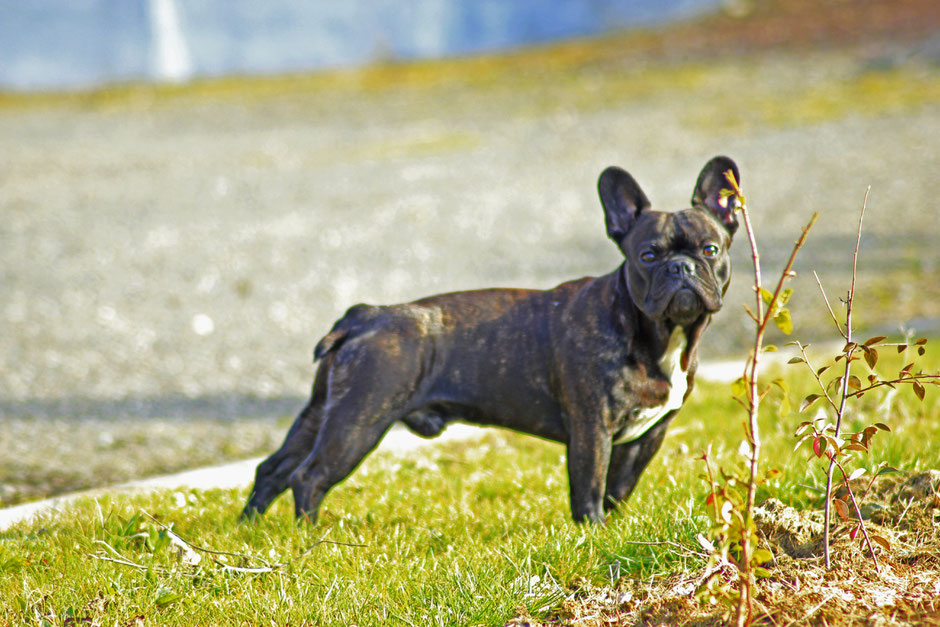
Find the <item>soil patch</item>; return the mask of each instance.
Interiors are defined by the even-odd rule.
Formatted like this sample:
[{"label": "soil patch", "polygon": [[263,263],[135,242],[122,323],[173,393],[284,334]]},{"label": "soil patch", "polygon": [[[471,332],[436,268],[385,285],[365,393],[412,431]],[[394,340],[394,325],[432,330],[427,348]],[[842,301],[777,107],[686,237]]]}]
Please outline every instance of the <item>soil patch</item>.
[{"label": "soil patch", "polygon": [[[831,570],[824,569],[822,553],[822,513],[799,511],[772,499],[762,503],[755,512],[759,533],[774,554],[770,577],[757,581],[754,625],[820,624],[907,625],[940,625],[940,471],[930,470],[923,473],[882,475],[866,493],[864,483],[857,486],[868,533],[887,539],[890,549],[876,548],[881,573],[877,572],[870,556],[861,545],[861,534],[850,538],[853,521],[839,521],[834,527]],[[585,586],[571,593],[552,620],[541,622],[522,617],[509,623],[512,627],[610,625],[723,625],[730,619],[728,608],[702,605],[694,596],[702,574],[679,573],[656,581],[622,580],[616,589]]]}]

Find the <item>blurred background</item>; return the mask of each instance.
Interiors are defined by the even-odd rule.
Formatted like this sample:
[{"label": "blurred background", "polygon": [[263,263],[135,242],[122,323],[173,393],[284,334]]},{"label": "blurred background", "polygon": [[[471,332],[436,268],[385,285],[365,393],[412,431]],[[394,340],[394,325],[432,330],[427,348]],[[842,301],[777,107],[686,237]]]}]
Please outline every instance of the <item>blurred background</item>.
[{"label": "blurred background", "polygon": [[[550,287],[570,278],[610,272],[621,258],[606,236],[594,182],[603,168],[616,163],[634,174],[658,210],[686,207],[699,170],[712,155],[727,154],[738,162],[762,249],[765,277],[778,272],[812,211],[822,215],[796,265],[793,337],[812,343],[836,338],[811,272],[817,270],[834,304],[848,290],[858,211],[871,185],[860,259],[856,320],[861,332],[938,334],[940,291],[936,186],[940,159],[940,4],[932,0],[753,0],[355,1],[332,3],[189,0],[0,0],[0,501],[4,504],[150,474],[270,452],[306,396],[312,375],[311,348],[350,304],[400,302],[437,292],[488,286]],[[742,356],[750,334],[742,304],[751,302],[748,247],[741,237],[733,249],[736,274],[725,306],[706,335],[702,360]]]}]

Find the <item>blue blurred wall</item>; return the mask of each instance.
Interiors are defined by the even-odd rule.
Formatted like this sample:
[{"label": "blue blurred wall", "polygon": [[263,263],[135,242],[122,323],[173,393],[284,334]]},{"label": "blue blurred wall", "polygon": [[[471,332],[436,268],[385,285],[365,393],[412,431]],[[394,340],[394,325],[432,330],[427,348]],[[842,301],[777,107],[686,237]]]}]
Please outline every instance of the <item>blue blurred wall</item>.
[{"label": "blue blurred wall", "polygon": [[[691,16],[717,7],[721,0],[0,0],[0,88],[23,90],[86,87],[105,83],[165,78],[157,50],[167,42],[167,27],[182,37],[183,78],[235,74],[279,73],[366,64],[371,62],[465,54],[660,23]],[[154,17],[156,4],[171,8],[177,17],[169,26]]]}]

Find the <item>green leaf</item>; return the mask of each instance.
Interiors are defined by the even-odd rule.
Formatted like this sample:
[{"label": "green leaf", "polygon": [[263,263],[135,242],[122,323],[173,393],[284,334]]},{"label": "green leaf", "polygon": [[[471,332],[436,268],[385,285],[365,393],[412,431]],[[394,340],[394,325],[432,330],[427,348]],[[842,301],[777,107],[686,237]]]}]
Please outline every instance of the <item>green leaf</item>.
[{"label": "green leaf", "polygon": [[773,560],[773,555],[771,551],[761,548],[759,548],[754,551],[752,558],[752,562],[758,564],[762,564]]},{"label": "green leaf", "polygon": [[782,308],[774,318],[774,321],[777,326],[783,333],[788,335],[792,333],[793,329],[793,325],[790,313],[788,309]]},{"label": "green leaf", "polygon": [[849,475],[848,480],[851,481],[856,479],[860,477],[865,474],[866,470],[865,468],[857,468]]},{"label": "green leaf", "polygon": [[765,288],[760,288],[760,294],[762,299],[765,304],[770,305],[773,298],[773,294]]},{"label": "green leaf", "polygon": [[778,297],[778,301],[780,305],[786,305],[790,299],[793,293],[793,288],[784,288]]},{"label": "green leaf", "polygon": [[162,587],[158,592],[154,603],[159,607],[163,608],[173,603],[177,602],[183,598],[179,593],[172,592],[171,590]]},{"label": "green leaf", "polygon": [[804,363],[805,360],[801,357],[792,357],[792,358],[788,360],[787,364],[795,364]]},{"label": "green leaf", "polygon": [[811,394],[804,398],[804,399],[801,403],[799,410],[800,413],[804,412],[808,408],[817,400],[822,396],[819,394]]},{"label": "green leaf", "polygon": [[732,394],[738,397],[745,397],[747,392],[747,382],[746,378],[742,376],[732,382],[731,386]]},{"label": "green leaf", "polygon": [[763,352],[777,352],[778,348],[774,345],[770,344],[763,347]]}]

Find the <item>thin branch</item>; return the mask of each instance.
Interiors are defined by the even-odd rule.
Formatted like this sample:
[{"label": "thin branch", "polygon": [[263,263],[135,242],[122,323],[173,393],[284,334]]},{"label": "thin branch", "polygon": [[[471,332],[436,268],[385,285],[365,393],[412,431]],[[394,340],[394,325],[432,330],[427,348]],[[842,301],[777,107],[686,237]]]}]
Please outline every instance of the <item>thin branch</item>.
[{"label": "thin branch", "polygon": [[[857,236],[853,259],[852,281],[846,304],[846,320],[844,337],[847,343],[845,352],[846,362],[842,385],[840,405],[837,411],[835,425],[835,437],[839,438],[841,431],[841,425],[848,394],[848,386],[850,378],[852,355],[855,347],[852,341],[852,312],[857,274],[857,260],[864,215],[870,190],[870,185],[866,191],[859,216]],[[824,508],[824,552],[825,566],[828,571],[831,567],[830,542],[829,536],[831,516],[832,481],[836,460],[832,457],[827,471],[826,498]]]},{"label": "thin branch", "polygon": [[837,465],[843,476],[843,483],[852,502],[858,522],[859,527],[861,530],[867,546],[874,562],[876,573],[881,574],[881,572],[877,556],[872,545],[865,525],[864,524],[859,505],[849,483],[848,476],[842,464],[837,461],[835,453],[830,459]]},{"label": "thin branch", "polygon": [[841,325],[835,315],[818,275],[814,269],[813,273],[831,317],[839,333],[845,338],[846,336],[844,331],[842,330]]}]

